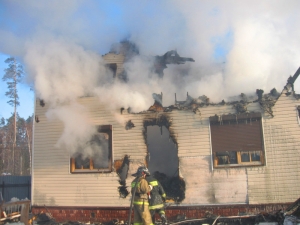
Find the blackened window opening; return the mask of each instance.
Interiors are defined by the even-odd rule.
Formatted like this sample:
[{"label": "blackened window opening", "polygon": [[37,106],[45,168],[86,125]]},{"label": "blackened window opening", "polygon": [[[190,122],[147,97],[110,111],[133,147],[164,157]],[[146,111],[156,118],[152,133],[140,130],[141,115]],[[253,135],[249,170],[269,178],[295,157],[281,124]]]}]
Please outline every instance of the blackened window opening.
[{"label": "blackened window opening", "polygon": [[155,126],[147,126],[147,136],[148,158],[148,166],[150,173],[154,174],[157,170],[158,172],[163,173],[170,177],[178,176],[178,151],[177,146],[170,137],[169,130],[164,126],[153,125]]},{"label": "blackened window opening", "polygon": [[97,131],[85,145],[80,147],[76,153],[71,157],[70,161],[71,171],[72,173],[91,172],[111,172],[112,168],[112,125],[103,125],[98,127]]}]

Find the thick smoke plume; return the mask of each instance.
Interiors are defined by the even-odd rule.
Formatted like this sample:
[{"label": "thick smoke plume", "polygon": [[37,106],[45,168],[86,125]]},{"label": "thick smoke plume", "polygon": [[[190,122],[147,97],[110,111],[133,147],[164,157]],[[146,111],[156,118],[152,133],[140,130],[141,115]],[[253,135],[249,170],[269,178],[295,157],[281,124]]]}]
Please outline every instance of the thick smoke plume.
[{"label": "thick smoke plume", "polygon": [[[107,103],[111,110],[122,107],[130,107],[136,112],[148,109],[153,103],[152,93],[163,93],[163,106],[174,104],[174,92],[179,100],[185,100],[187,91],[193,97],[205,95],[213,102],[219,102],[242,93],[254,95],[256,89],[262,89],[267,93],[274,87],[280,92],[286,83],[288,76],[293,75],[300,65],[300,32],[297,28],[300,18],[298,11],[300,4],[298,0],[278,1],[235,1],[231,0],[223,1],[129,1],[62,1],[55,0],[50,2],[6,0],[0,2],[0,12],[5,19],[0,22],[0,52],[17,57],[24,64],[27,74],[27,81],[34,86],[36,96],[51,105],[51,115],[63,120],[66,127],[65,132],[71,131],[68,127],[77,116],[64,116],[64,110],[76,114],[74,110],[58,107],[57,104],[68,102],[72,109],[76,108],[76,99],[81,96],[94,95],[98,96],[100,102]],[[139,46],[140,56],[133,57],[125,66],[127,70],[128,82],[124,83],[113,80],[111,75],[105,69],[101,55],[107,53],[112,45],[126,39]],[[164,78],[160,79],[151,72],[151,56],[161,55],[170,50],[176,50],[181,56],[194,58],[195,62],[182,65],[173,65],[164,70]],[[72,131],[74,136],[83,134],[75,128]],[[295,82],[295,91],[300,90],[300,81]]]}]

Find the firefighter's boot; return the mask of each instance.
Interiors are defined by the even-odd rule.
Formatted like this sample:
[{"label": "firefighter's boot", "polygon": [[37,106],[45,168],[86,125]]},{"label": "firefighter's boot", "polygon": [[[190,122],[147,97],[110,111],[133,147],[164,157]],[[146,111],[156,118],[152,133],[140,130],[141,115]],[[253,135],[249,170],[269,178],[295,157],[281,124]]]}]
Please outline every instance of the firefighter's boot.
[{"label": "firefighter's boot", "polygon": [[166,214],[162,214],[160,215],[161,217],[162,223],[163,225],[167,225],[168,224],[167,219],[165,215]]}]

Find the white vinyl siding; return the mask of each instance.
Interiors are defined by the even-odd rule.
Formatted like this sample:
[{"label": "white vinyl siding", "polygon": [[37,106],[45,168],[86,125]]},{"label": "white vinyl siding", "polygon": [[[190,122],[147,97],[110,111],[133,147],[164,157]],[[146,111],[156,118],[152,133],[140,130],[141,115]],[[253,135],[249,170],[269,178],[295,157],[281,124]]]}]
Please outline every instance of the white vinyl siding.
[{"label": "white vinyl siding", "polygon": [[[292,202],[298,198],[300,193],[296,183],[300,176],[300,168],[299,164],[300,158],[300,130],[294,107],[300,103],[291,95],[287,96],[283,93],[273,108],[274,118],[263,112],[258,102],[247,105],[248,111],[262,112],[262,120],[264,135],[266,165],[258,167],[224,168],[212,170],[209,118],[211,116],[235,113],[235,109],[230,105],[211,105],[198,108],[202,114],[183,110],[175,110],[171,112],[163,113],[173,121],[170,130],[178,145],[179,169],[180,174],[186,183],[186,197],[182,205],[234,204],[243,203],[257,204],[270,203],[281,203]],[[70,174],[69,156],[68,152],[55,146],[63,131],[63,124],[58,121],[50,121],[45,115],[48,106],[42,107],[36,102],[36,114],[41,122],[35,124],[34,142],[33,189],[32,205],[67,206],[99,206],[114,207],[129,206],[130,196],[125,199],[119,198],[118,188],[119,184],[119,178],[115,171],[108,173],[84,174]],[[144,163],[147,152],[147,147],[144,140],[143,131],[143,119],[156,118],[160,113],[151,112],[147,113],[129,114],[125,109],[121,115],[120,110],[111,111],[100,105],[97,97],[79,98],[78,103],[86,107],[89,119],[96,125],[109,124],[113,125],[113,160],[120,160],[126,155],[130,155],[130,168],[126,182],[128,187],[133,177],[129,175],[134,173],[139,163]],[[134,128],[126,130],[125,125],[129,119],[135,124]]]},{"label": "white vinyl siding", "polygon": [[[118,186],[120,186],[119,182],[119,178],[115,171],[108,173],[82,174],[70,174],[70,155],[66,149],[60,149],[55,146],[63,131],[63,124],[57,120],[49,120],[46,115],[48,105],[41,107],[37,101],[35,114],[39,117],[39,123],[35,123],[34,153],[33,178],[34,176],[32,205],[67,206],[129,206],[129,198],[125,199],[119,198]],[[142,115],[137,115],[137,119],[135,125],[135,129],[129,130],[125,130],[125,122],[128,118],[132,119],[132,115],[123,115],[124,124],[118,122],[114,118],[110,111],[106,111],[104,107],[100,107],[97,98],[89,97],[91,98],[79,98],[78,103],[86,107],[90,118],[95,125],[104,124],[111,124],[113,127],[113,159],[121,159],[130,152],[130,156],[133,163],[143,161],[146,155],[146,148],[142,134]],[[133,173],[136,167],[131,167],[129,173]],[[132,177],[128,175],[128,184],[130,184]]]}]

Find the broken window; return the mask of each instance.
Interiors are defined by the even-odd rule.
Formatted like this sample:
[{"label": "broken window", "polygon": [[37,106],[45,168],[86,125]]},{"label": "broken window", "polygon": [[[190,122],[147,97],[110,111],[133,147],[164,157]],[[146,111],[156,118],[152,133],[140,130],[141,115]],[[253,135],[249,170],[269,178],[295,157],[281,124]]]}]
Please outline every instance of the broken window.
[{"label": "broken window", "polygon": [[260,113],[244,113],[246,114],[217,116],[210,117],[211,142],[212,146],[213,162],[214,167],[237,166],[247,166],[264,165],[264,150],[262,126],[262,119]]},{"label": "broken window", "polygon": [[71,162],[70,164],[71,168],[71,173],[94,172],[112,172],[112,125],[105,125],[103,126],[99,126],[96,133],[92,136],[90,140],[72,156],[70,160]]}]

